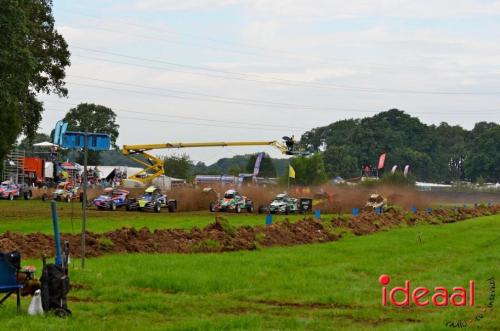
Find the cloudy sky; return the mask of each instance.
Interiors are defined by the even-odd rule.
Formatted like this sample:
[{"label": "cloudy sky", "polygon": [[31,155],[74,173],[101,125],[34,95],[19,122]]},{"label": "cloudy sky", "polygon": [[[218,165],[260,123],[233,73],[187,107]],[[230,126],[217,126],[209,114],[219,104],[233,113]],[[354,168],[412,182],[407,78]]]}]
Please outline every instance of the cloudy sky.
[{"label": "cloudy sky", "polygon": [[[98,103],[115,109],[120,126],[119,144],[203,141],[256,140],[274,140],[286,135],[300,136],[304,131],[342,119],[364,117],[392,108],[400,108],[430,124],[444,121],[471,129],[476,121],[500,121],[500,1],[476,0],[379,0],[340,1],[336,0],[167,0],[66,1],[54,0],[54,12],[57,27],[70,45],[72,66],[66,72],[70,98],[44,97],[46,110],[41,129],[47,133],[69,108],[81,102]],[[193,159],[211,163],[222,157],[258,151],[254,148],[214,148],[188,151]],[[280,155],[271,149],[265,149],[274,156]]]}]

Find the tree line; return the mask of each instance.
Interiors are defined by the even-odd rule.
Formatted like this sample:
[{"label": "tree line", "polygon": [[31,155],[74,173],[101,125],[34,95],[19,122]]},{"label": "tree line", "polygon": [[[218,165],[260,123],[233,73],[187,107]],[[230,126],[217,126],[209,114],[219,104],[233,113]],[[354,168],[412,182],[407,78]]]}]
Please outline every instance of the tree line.
[{"label": "tree line", "polygon": [[428,125],[398,109],[392,109],[363,119],[349,119],[338,121],[323,127],[315,128],[303,134],[300,142],[310,152],[320,154],[328,177],[340,176],[346,178],[360,176],[362,166],[368,164],[376,166],[380,154],[387,153],[385,173],[395,164],[401,168],[408,164],[416,180],[445,182],[462,180],[500,182],[500,125],[492,122],[477,122],[472,130],[467,130],[458,125],[452,126],[443,121],[440,125]]}]

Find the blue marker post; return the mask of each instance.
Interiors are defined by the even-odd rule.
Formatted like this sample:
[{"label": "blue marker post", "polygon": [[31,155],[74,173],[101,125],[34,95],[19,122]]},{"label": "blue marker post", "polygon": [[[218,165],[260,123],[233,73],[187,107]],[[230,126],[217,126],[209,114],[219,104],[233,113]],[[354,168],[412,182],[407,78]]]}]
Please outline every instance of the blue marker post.
[{"label": "blue marker post", "polygon": [[417,210],[416,206],[412,206],[411,209],[412,212],[415,213],[417,212]]},{"label": "blue marker post", "polygon": [[352,213],[352,214],[354,217],[359,216],[359,208],[353,208]]},{"label": "blue marker post", "polygon": [[432,208],[428,208],[427,211],[429,214],[432,214]]},{"label": "blue marker post", "polygon": [[265,223],[267,226],[268,224],[268,226],[272,224],[272,214],[268,214],[266,216]]},{"label": "blue marker post", "polygon": [[62,266],[61,248],[60,243],[60,238],[58,222],[58,218],[56,202],[52,201],[51,203],[52,217],[54,236],[55,243],[56,247],[56,253],[55,264],[59,266]]},{"label": "blue marker post", "polygon": [[382,207],[377,207],[375,210],[376,214],[380,215],[382,212]]},{"label": "blue marker post", "polygon": [[316,209],[315,212],[315,218],[316,220],[320,220],[321,216],[321,213],[319,209]]}]

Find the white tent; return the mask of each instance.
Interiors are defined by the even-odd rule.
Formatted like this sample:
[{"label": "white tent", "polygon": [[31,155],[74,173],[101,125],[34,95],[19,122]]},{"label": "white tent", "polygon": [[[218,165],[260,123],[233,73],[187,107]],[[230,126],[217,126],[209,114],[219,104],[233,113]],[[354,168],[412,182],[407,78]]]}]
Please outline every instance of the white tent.
[{"label": "white tent", "polygon": [[58,147],[58,145],[51,143],[47,141],[43,142],[41,142],[39,143],[33,144],[33,146],[40,147]]}]

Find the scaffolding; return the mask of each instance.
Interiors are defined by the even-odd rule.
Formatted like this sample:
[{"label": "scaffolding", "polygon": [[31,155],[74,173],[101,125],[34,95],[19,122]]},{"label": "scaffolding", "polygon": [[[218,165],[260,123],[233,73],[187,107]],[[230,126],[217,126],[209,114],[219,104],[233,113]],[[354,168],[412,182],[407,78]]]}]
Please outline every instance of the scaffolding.
[{"label": "scaffolding", "polygon": [[25,176],[24,175],[24,168],[25,150],[13,150],[5,157],[3,164],[2,181],[6,181],[9,180],[14,182],[20,185],[24,185]]}]

